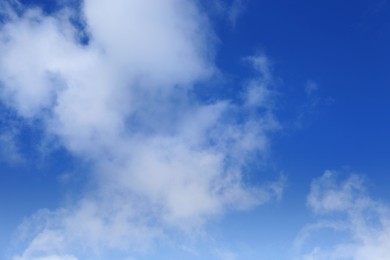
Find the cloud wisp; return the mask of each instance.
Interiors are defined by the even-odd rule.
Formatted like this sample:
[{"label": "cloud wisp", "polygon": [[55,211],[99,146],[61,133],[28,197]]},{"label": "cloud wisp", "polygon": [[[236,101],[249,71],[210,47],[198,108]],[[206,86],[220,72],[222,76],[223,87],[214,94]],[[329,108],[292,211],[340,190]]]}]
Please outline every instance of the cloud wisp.
[{"label": "cloud wisp", "polygon": [[390,207],[387,205],[373,199],[367,194],[363,178],[358,175],[352,175],[343,180],[339,180],[337,173],[330,171],[326,171],[324,175],[312,182],[311,189],[308,199],[308,205],[319,217],[319,221],[304,228],[296,240],[296,247],[301,253],[297,259],[314,259],[318,260],[325,259],[348,259],[365,260],[374,259],[383,260],[388,258],[390,251]]},{"label": "cloud wisp", "polygon": [[158,238],[162,238],[171,232],[196,233],[211,219],[223,215],[226,211],[247,209],[281,197],[284,181],[277,181],[263,185],[251,186],[245,180],[245,165],[256,155],[266,155],[269,143],[269,133],[280,128],[273,115],[270,94],[271,77],[268,60],[263,56],[249,58],[258,74],[247,86],[246,95],[239,101],[219,100],[208,104],[195,97],[192,90],[199,83],[205,84],[217,69],[213,63],[213,33],[209,22],[194,2],[185,0],[144,1],[104,0],[85,0],[77,10],[69,6],[49,15],[36,8],[18,7],[18,12],[10,7],[0,31],[0,95],[2,102],[24,120],[39,121],[47,136],[55,139],[73,155],[91,164],[91,184],[80,199],[55,211],[41,210],[23,224],[20,229],[27,239],[26,247],[14,256],[13,260],[51,259],[72,260],[97,258],[107,250],[130,252],[147,249]]}]

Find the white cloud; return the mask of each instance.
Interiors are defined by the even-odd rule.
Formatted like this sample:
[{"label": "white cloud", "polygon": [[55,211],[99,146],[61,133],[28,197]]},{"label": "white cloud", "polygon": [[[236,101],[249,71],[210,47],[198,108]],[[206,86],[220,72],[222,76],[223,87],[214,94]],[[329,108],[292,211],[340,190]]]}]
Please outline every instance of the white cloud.
[{"label": "white cloud", "polygon": [[296,244],[301,253],[298,259],[348,259],[365,260],[374,259],[383,260],[387,259],[390,253],[390,210],[389,206],[373,199],[367,194],[362,176],[356,175],[352,175],[344,180],[338,180],[336,172],[326,171],[324,175],[313,182],[311,188],[308,198],[308,203],[315,213],[321,216],[319,222],[305,227],[297,238]]},{"label": "white cloud", "polygon": [[[272,77],[265,56],[254,57],[250,59],[260,76],[249,81],[247,94],[242,101],[243,107],[224,99],[208,105],[193,97],[191,91],[196,83],[207,80],[215,71],[212,59],[212,32],[207,20],[192,1],[183,0],[147,1],[116,1],[86,0],[82,6],[81,17],[85,25],[84,31],[70,22],[76,15],[72,9],[65,9],[47,17],[37,9],[27,9],[3,24],[0,31],[0,95],[3,102],[25,119],[38,119],[46,130],[46,134],[57,139],[70,152],[91,163],[91,184],[79,201],[26,222],[25,226],[39,227],[26,233],[30,234],[29,245],[13,259],[27,260],[38,259],[90,259],[89,251],[97,259],[101,252],[106,250],[145,251],[158,238],[163,237],[174,229],[190,233],[201,228],[208,220],[222,215],[229,210],[246,209],[282,197],[284,179],[257,186],[250,186],[245,181],[244,165],[255,154],[265,155],[268,149],[269,139],[268,134],[280,127],[274,117],[268,95]],[[88,44],[80,43],[80,37],[85,32],[89,38]],[[256,112],[258,108],[266,108],[262,114]]]}]

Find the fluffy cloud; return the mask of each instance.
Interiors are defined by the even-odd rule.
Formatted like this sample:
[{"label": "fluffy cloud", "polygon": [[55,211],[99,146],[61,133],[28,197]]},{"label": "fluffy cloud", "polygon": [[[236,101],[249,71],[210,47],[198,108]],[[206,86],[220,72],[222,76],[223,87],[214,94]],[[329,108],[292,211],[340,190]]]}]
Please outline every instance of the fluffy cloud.
[{"label": "fluffy cloud", "polygon": [[210,219],[220,216],[229,210],[246,209],[281,197],[283,190],[283,180],[268,183],[261,186],[251,186],[244,182],[246,165],[256,155],[262,156],[267,152],[269,140],[268,134],[279,127],[273,115],[270,98],[272,79],[268,60],[263,56],[248,58],[259,76],[249,81],[245,94],[239,102],[220,100],[206,104],[194,96],[192,90],[197,83],[204,82],[216,71],[212,59],[213,38],[209,23],[194,2],[185,0],[144,1],[104,0],[84,0],[79,11],[70,7],[64,8],[51,15],[44,14],[40,9],[21,9],[8,15],[0,30],[0,95],[2,102],[24,119],[40,122],[47,135],[57,139],[68,151],[91,164],[91,184],[78,201],[52,212],[42,211],[22,225],[29,242],[23,252],[14,256],[14,260],[53,259],[95,259],[105,250],[137,251],[146,249],[155,239],[166,236],[171,231],[194,233]]},{"label": "fluffy cloud", "polygon": [[303,252],[298,259],[349,259],[364,260],[375,259],[382,260],[387,259],[390,253],[390,210],[389,206],[373,199],[367,194],[364,183],[364,179],[358,175],[352,175],[343,180],[338,180],[338,174],[327,170],[323,176],[313,181],[308,199],[308,204],[313,211],[322,218],[316,223],[308,226],[303,229],[296,241],[297,247]]}]

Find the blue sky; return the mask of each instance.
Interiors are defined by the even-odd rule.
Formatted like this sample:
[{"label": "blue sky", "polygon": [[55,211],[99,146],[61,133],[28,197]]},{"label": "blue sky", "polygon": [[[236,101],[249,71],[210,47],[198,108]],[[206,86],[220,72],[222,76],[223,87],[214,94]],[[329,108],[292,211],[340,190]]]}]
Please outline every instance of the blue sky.
[{"label": "blue sky", "polygon": [[385,0],[335,1],[293,1],[213,0],[209,1],[169,0],[160,1],[86,0],[82,1],[2,0],[0,7],[0,259],[14,260],[155,259],[362,259],[386,260],[390,252],[390,199],[389,184],[390,80],[390,2]]}]

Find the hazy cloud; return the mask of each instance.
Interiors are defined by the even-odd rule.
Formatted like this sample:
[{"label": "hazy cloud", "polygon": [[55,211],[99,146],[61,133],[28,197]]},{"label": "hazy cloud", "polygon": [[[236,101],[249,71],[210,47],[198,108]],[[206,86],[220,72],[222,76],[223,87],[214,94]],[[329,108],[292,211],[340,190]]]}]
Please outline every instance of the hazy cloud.
[{"label": "hazy cloud", "polygon": [[308,199],[308,205],[315,213],[319,218],[318,222],[307,226],[302,230],[296,241],[297,249],[302,252],[297,259],[352,259],[363,260],[376,259],[381,260],[387,259],[390,252],[390,210],[389,206],[371,198],[367,193],[365,186],[364,179],[358,175],[351,175],[344,179],[340,180],[337,173],[327,170],[323,176],[313,181]]},{"label": "hazy cloud", "polygon": [[231,23],[233,27],[236,25],[237,21],[242,14],[244,13],[245,9],[245,4],[244,6],[245,0],[233,0],[229,9],[229,15],[228,15],[230,23]]},{"label": "hazy cloud", "polygon": [[206,4],[210,6],[213,11],[218,15],[224,18],[230,25],[233,29],[235,28],[237,23],[239,19],[243,14],[246,10],[246,0],[233,0],[229,1],[223,0],[211,0],[213,1],[208,1]]}]

